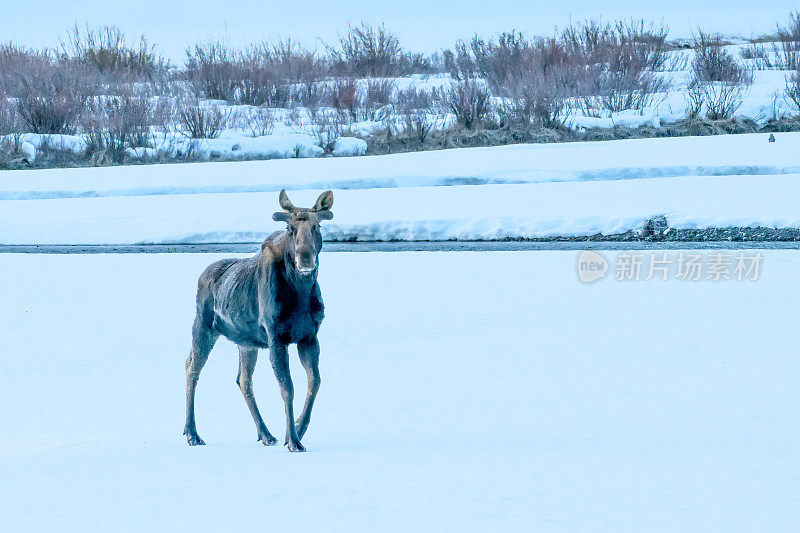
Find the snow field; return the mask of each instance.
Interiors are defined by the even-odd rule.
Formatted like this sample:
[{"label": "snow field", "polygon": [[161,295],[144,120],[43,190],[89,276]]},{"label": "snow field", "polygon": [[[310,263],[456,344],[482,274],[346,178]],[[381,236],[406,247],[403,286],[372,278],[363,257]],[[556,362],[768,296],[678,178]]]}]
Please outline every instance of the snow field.
[{"label": "snow field", "polygon": [[[235,384],[236,347],[221,339],[202,374],[197,397],[198,428],[208,446],[189,449],[182,436],[184,374],[196,278],[215,255],[1,255],[0,268],[13,283],[3,284],[0,322],[4,339],[0,447],[0,512],[9,531],[112,529],[122,531],[281,528],[340,531],[425,529],[575,531],[617,530],[792,531],[798,523],[798,416],[795,293],[785,289],[800,276],[800,262],[794,252],[764,252],[762,279],[756,282],[601,282],[588,286],[576,280],[574,252],[322,254],[320,278],[328,315],[320,333],[322,386],[302,455],[258,445],[250,416]],[[283,414],[277,387],[263,353],[255,375],[255,393],[266,422],[276,436],[282,435]],[[303,398],[304,375],[293,359],[296,398]]]}]

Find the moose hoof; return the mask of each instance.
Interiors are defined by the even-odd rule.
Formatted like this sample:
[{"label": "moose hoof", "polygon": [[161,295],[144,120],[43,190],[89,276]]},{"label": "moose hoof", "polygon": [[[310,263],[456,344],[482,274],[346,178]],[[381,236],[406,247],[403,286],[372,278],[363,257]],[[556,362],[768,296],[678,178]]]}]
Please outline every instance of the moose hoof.
[{"label": "moose hoof", "polygon": [[187,441],[190,446],[203,445],[205,445],[205,443],[200,437],[200,436],[195,433],[193,434],[189,433],[191,434],[187,434]]},{"label": "moose hoof", "polygon": [[259,436],[258,441],[262,443],[262,444],[266,446],[270,446],[274,445],[278,442],[276,438],[269,434],[265,435],[263,435]]},{"label": "moose hoof", "polygon": [[302,452],[306,451],[305,447],[298,441],[294,441],[287,439],[287,441],[284,445],[288,446],[289,451],[296,452]]}]

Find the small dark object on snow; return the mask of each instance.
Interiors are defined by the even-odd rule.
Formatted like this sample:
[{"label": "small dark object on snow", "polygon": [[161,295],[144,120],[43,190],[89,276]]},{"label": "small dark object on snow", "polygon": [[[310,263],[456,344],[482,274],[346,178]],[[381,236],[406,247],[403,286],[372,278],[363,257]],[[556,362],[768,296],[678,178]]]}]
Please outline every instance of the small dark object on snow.
[{"label": "small dark object on snow", "polygon": [[660,215],[653,218],[646,220],[642,227],[640,234],[641,238],[645,240],[659,241],[664,239],[664,234],[668,227],[668,223],[666,217],[662,215]]},{"label": "small dark object on snow", "polygon": [[[287,230],[273,233],[262,244],[260,253],[251,258],[221,260],[210,265],[198,279],[197,312],[192,332],[192,348],[186,363],[187,380],[186,393],[186,420],[184,432],[190,445],[205,444],[196,431],[194,408],[195,391],[200,373],[217,339],[221,334],[239,346],[239,372],[236,380],[256,425],[259,441],[266,445],[273,445],[278,441],[268,430],[260,414],[253,395],[252,378],[259,349],[269,349],[271,363],[280,388],[285,407],[286,423],[285,445],[292,451],[304,451],[301,440],[308,427],[315,398],[320,385],[318,330],[324,315],[324,307],[317,279],[319,254],[322,247],[320,221],[332,219],[333,192],[327,191],[321,194],[312,208],[297,208],[290,201],[284,189],[278,199],[283,210],[273,214],[273,220],[287,223]],[[308,390],[303,410],[295,423],[293,411],[293,386],[290,374],[287,346],[296,342],[299,358],[308,376]]]},{"label": "small dark object on snow", "polygon": [[24,157],[13,159],[8,162],[9,168],[14,169],[19,169],[31,165],[28,159]]},{"label": "small dark object on snow", "polygon": [[768,142],[773,143],[776,141],[774,134],[770,134],[768,141]]}]

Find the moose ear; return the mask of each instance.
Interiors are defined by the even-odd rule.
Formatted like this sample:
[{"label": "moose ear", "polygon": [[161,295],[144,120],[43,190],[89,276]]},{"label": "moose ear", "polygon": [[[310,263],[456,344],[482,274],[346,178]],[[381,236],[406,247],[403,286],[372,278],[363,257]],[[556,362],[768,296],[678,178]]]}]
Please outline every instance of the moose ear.
[{"label": "moose ear", "polygon": [[279,203],[282,208],[287,211],[294,211],[294,206],[289,199],[285,189],[281,189],[279,196]]},{"label": "moose ear", "polygon": [[329,210],[324,210],[316,212],[317,217],[321,220],[331,220],[333,217],[333,213]]},{"label": "moose ear", "polygon": [[313,206],[312,211],[317,212],[321,211],[330,210],[333,204],[333,193],[331,190],[327,190],[320,195]]},{"label": "moose ear", "polygon": [[284,211],[280,212],[275,212],[273,215],[273,220],[280,222],[287,222],[287,223],[291,220],[292,216],[292,214],[288,212]]}]

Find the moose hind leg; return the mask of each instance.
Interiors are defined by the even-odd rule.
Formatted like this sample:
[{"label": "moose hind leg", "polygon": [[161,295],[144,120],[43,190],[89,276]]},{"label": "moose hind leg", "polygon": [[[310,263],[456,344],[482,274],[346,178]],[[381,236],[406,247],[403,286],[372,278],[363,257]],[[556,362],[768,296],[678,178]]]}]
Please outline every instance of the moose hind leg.
[{"label": "moose hind leg", "polygon": [[270,360],[281,391],[282,398],[285,406],[286,424],[286,434],[285,443],[288,447],[290,451],[296,451],[301,452],[306,450],[301,444],[295,427],[293,411],[293,386],[290,373],[287,346],[276,342],[270,345]]},{"label": "moose hind leg", "polygon": [[195,392],[200,373],[217,339],[218,335],[202,325],[199,319],[196,319],[193,329],[192,348],[186,363],[187,380],[186,385],[186,420],[183,434],[185,435],[190,446],[206,444],[197,433],[195,419]]},{"label": "moose hind leg", "polygon": [[259,412],[254,396],[252,386],[252,378],[256,363],[258,354],[258,350],[254,348],[246,348],[239,345],[239,372],[236,381],[243,395],[248,408],[254,420],[258,434],[258,440],[265,445],[273,445],[277,443],[277,439],[269,432]]},{"label": "moose hind leg", "polygon": [[296,430],[299,438],[302,439],[308,427],[316,396],[321,382],[319,370],[319,345],[317,339],[300,341],[297,345],[298,352],[300,360],[307,374],[308,382],[308,388],[305,403],[301,414],[296,423]]}]

